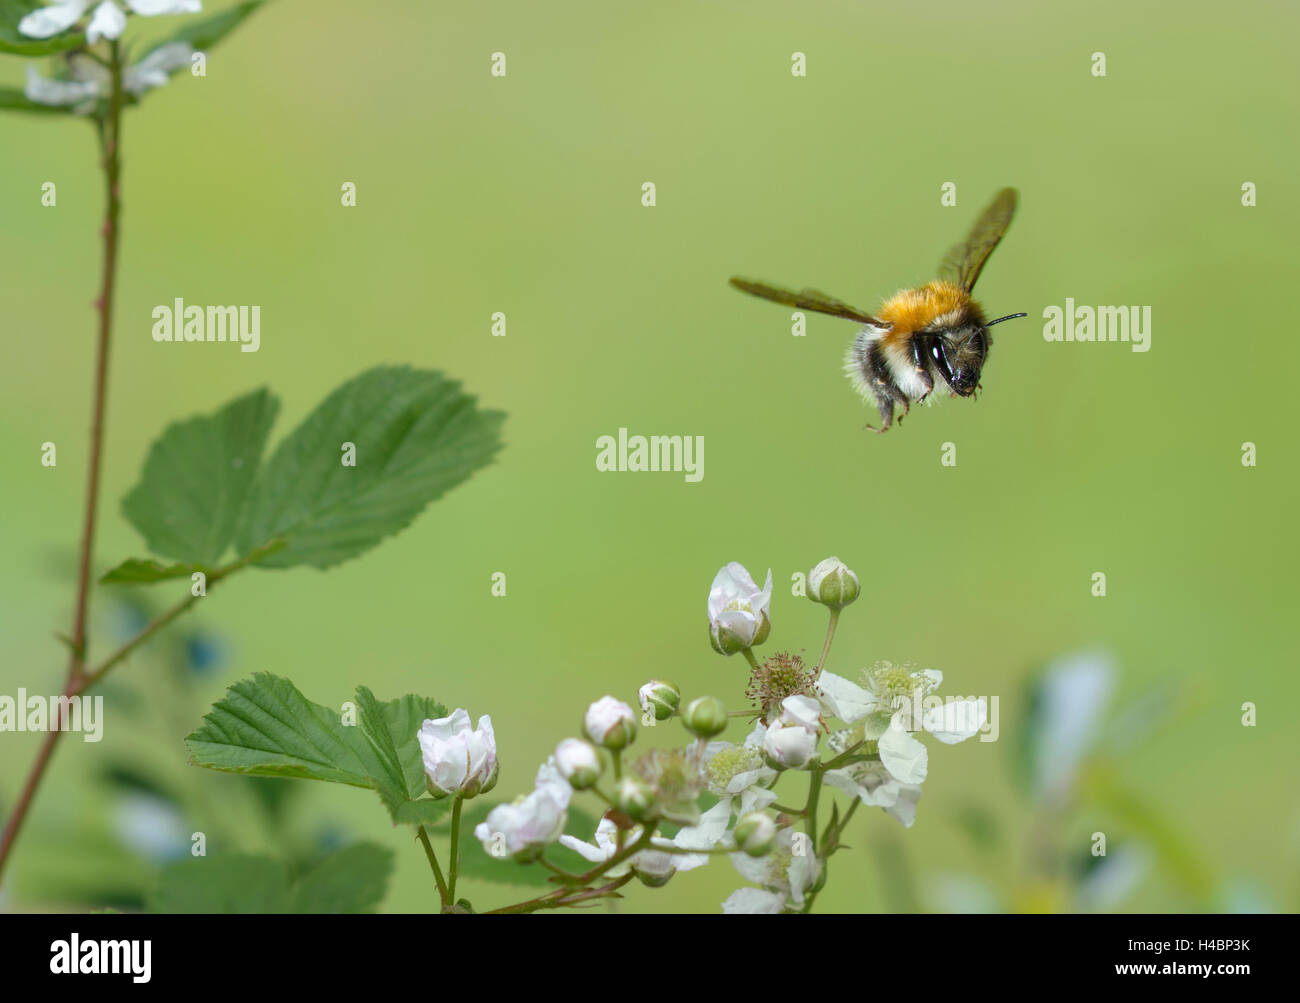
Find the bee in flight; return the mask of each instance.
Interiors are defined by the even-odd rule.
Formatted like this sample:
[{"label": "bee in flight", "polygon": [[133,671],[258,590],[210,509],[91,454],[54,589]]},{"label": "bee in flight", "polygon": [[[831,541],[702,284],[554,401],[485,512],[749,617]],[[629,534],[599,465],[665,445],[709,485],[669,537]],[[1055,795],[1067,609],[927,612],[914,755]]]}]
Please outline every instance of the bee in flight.
[{"label": "bee in flight", "polygon": [[729,282],[744,292],[785,305],[852,320],[865,324],[848,349],[845,368],[857,392],[876,401],[882,421],[881,433],[890,429],[896,402],[908,413],[912,402],[927,401],[939,377],[955,397],[970,397],[980,388],[979,377],[992,343],[988,328],[1003,321],[1028,316],[1020,312],[988,321],[970,294],[986,262],[1008,228],[1017,204],[1016,189],[1006,188],[999,192],[977,221],[965,241],[951,250],[940,266],[940,278],[918,288],[901,291],[886,301],[874,316],[810,288],[797,292],[733,276]]}]

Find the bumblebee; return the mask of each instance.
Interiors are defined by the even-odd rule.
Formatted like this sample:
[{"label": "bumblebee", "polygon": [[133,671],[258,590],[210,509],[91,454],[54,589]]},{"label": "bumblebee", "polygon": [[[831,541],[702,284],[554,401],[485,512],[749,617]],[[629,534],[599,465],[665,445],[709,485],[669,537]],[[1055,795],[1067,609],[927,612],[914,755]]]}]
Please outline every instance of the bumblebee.
[{"label": "bumblebee", "polygon": [[1018,202],[1015,188],[1001,190],[980,216],[966,240],[952,249],[939,267],[939,278],[918,288],[901,291],[886,301],[874,316],[815,290],[795,291],[735,277],[729,282],[743,292],[789,306],[853,320],[865,325],[849,347],[844,368],[856,391],[879,407],[883,433],[892,426],[896,404],[902,406],[905,417],[912,402],[926,402],[940,379],[954,397],[971,397],[980,389],[980,376],[991,346],[989,328],[1006,320],[1028,316],[1021,312],[986,321],[982,310],[970,294],[991,253],[1007,231]]}]

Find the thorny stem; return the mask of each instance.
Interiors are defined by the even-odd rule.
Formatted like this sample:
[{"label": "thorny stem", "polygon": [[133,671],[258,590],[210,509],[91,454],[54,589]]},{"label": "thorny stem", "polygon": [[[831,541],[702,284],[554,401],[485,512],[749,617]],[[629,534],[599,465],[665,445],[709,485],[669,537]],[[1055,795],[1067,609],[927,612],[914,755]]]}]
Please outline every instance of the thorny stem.
[{"label": "thorny stem", "polygon": [[[115,41],[110,42],[111,97],[107,123],[97,123],[106,188],[106,207],[102,232],[104,252],[101,292],[96,302],[99,318],[94,376],[90,445],[72,638],[65,693],[70,696],[84,689],[89,593],[103,448],[111,322],[116,280],[121,211],[120,190],[120,148],[123,95],[123,68],[119,44]],[[51,729],[44,740],[0,839],[0,873],[2,877],[14,844],[62,730]]]},{"label": "thorny stem", "polygon": [[638,839],[586,873],[576,876],[574,882],[582,888],[561,888],[536,898],[494,910],[489,911],[494,914],[529,913],[543,909],[560,908],[581,902],[608,896],[613,894],[634,876],[629,873],[598,888],[586,887],[613,868],[647,847],[653,837],[653,828],[647,828]]}]

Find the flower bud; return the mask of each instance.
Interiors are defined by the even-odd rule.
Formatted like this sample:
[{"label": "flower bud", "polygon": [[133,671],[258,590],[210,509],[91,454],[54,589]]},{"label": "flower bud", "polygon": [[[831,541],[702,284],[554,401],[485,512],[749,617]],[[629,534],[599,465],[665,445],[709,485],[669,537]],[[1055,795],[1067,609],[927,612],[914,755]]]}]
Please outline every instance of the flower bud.
[{"label": "flower bud", "polygon": [[857,575],[835,557],[831,557],[820,562],[808,574],[807,593],[810,598],[833,609],[839,610],[855,601],[860,593],[860,585]]},{"label": "flower bud", "polygon": [[625,776],[615,785],[614,796],[615,807],[629,817],[638,821],[644,820],[654,802],[654,794],[650,785],[637,776]]},{"label": "flower bud", "polygon": [[611,696],[605,696],[589,706],[584,718],[584,732],[595,743],[611,750],[622,750],[636,737],[636,725],[634,713],[628,705]]},{"label": "flower bud", "polygon": [[463,798],[471,798],[490,789],[495,785],[497,774],[496,744],[490,717],[486,715],[480,718],[477,729],[473,728],[467,710],[458,708],[447,718],[425,720],[417,734],[422,756],[427,788],[435,798],[456,795]]},{"label": "flower bud", "polygon": [[658,888],[667,884],[675,872],[675,862],[671,854],[654,850],[645,850],[633,857],[630,865],[633,872],[641,883],[648,887]]},{"label": "flower bud", "polygon": [[574,738],[567,738],[559,743],[555,751],[556,766],[560,773],[576,791],[593,787],[602,772],[603,764],[596,749],[586,741]]},{"label": "flower bud", "polygon": [[764,812],[751,812],[739,818],[734,830],[734,837],[737,848],[752,857],[761,857],[770,852],[776,844],[777,828],[775,822],[770,815]]},{"label": "flower bud", "polygon": [[818,737],[817,733],[799,724],[791,724],[778,719],[767,729],[763,741],[763,754],[766,761],[774,768],[803,769],[811,762],[816,753]]},{"label": "flower bud", "polygon": [[761,590],[746,569],[738,563],[732,562],[718,572],[711,587],[707,603],[711,643],[715,651],[725,655],[731,655],[763,642],[770,632],[771,625],[768,613],[772,591],[772,579],[770,569],[764,586]]},{"label": "flower bud", "polygon": [[638,694],[643,710],[652,713],[656,721],[664,721],[671,717],[676,711],[679,705],[681,695],[679,689],[673,684],[657,680],[652,680],[641,687]]},{"label": "flower bud", "polygon": [[683,722],[688,730],[697,737],[707,739],[722,733],[727,727],[728,719],[725,707],[717,697],[703,696],[690,702],[683,713]]}]

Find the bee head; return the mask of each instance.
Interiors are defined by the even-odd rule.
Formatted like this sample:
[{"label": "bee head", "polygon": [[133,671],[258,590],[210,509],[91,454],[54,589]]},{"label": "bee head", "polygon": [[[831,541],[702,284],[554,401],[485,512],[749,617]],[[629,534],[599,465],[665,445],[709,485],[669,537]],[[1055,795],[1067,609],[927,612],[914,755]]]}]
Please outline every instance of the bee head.
[{"label": "bee head", "polygon": [[929,342],[928,350],[931,361],[955,395],[963,397],[973,394],[978,384],[981,371],[987,356],[991,338],[983,325],[967,324],[962,326],[939,330],[932,335]]}]

